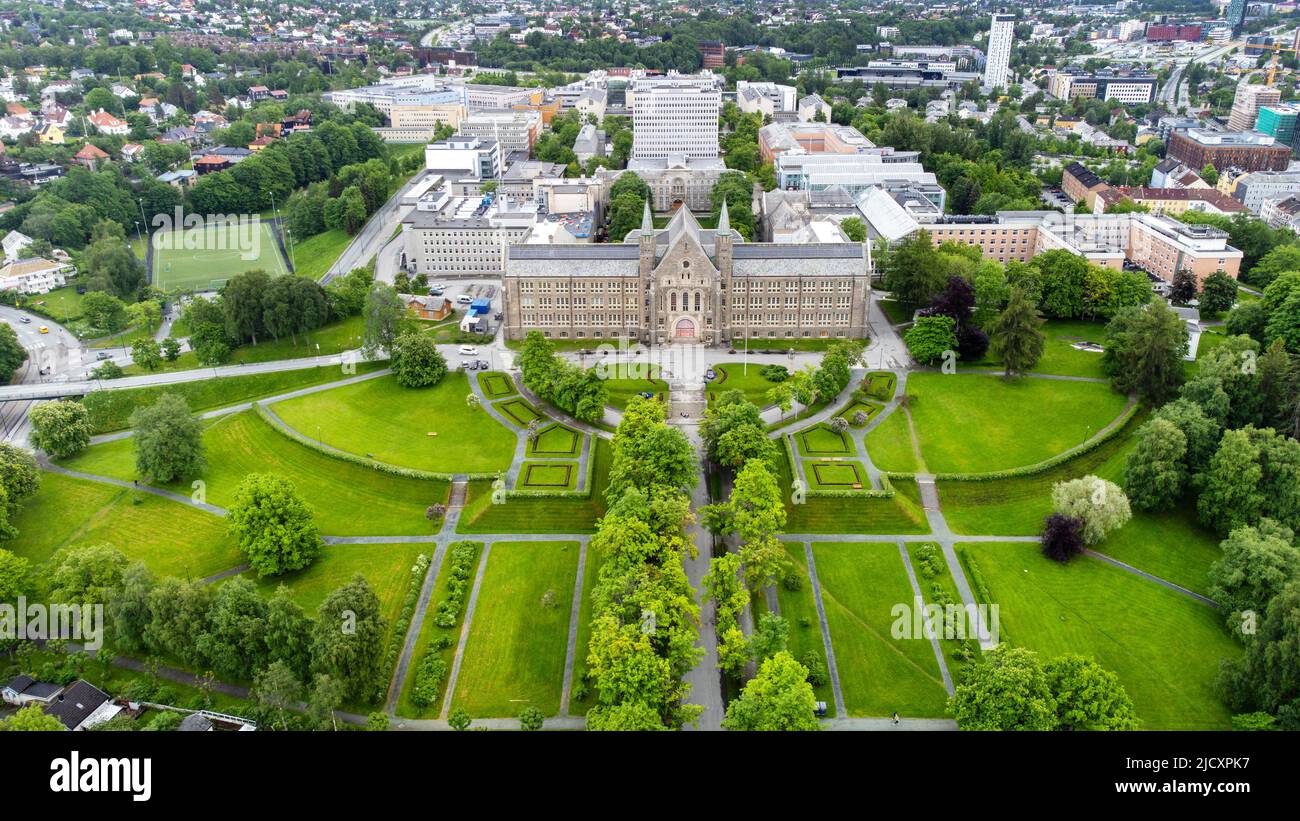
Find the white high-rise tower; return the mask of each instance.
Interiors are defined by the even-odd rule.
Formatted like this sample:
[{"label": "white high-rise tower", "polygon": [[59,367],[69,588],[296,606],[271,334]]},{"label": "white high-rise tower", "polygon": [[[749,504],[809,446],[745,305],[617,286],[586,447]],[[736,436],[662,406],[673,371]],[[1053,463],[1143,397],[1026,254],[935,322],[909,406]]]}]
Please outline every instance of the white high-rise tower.
[{"label": "white high-rise tower", "polygon": [[983,83],[983,90],[988,91],[1007,88],[1010,84],[1009,62],[1014,32],[1014,19],[1012,15],[994,13],[992,17]]}]

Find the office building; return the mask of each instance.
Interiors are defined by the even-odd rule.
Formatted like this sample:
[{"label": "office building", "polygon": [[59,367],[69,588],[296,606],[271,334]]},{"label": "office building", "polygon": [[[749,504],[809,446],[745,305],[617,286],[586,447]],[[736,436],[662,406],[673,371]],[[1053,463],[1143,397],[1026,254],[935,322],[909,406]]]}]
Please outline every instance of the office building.
[{"label": "office building", "polygon": [[719,41],[704,41],[699,43],[699,49],[702,59],[702,67],[706,69],[721,68],[725,65],[725,47],[723,43]]},{"label": "office building", "polygon": [[1230,30],[1231,36],[1235,37],[1240,34],[1244,24],[1247,8],[1247,4],[1246,0],[1231,0],[1225,12],[1225,19]]},{"label": "office building", "polygon": [[721,107],[721,93],[717,78],[709,72],[698,75],[681,75],[674,73],[661,77],[643,77],[632,80],[628,91],[632,98],[634,142],[631,157],[633,161],[662,161],[679,156],[688,161],[715,160],[719,157],[718,120]]},{"label": "office building", "polygon": [[1261,106],[1254,128],[1261,133],[1274,137],[1280,143],[1294,147],[1296,137],[1297,121],[1300,116],[1300,106],[1289,103]]},{"label": "office building", "polygon": [[504,161],[500,145],[494,140],[468,136],[456,136],[425,146],[425,168],[450,176],[462,176],[481,180],[496,179],[501,175]]},{"label": "office building", "polygon": [[1092,75],[1059,70],[1053,77],[1050,87],[1051,94],[1061,100],[1086,99],[1098,99],[1130,104],[1146,104],[1154,100],[1157,89],[1157,81],[1154,76],[1144,75],[1125,76],[1121,75]]},{"label": "office building", "polygon": [[1192,168],[1202,168],[1206,165],[1213,165],[1218,171],[1234,166],[1247,171],[1270,170],[1276,171],[1285,170],[1289,165],[1291,154],[1290,146],[1278,143],[1273,137],[1255,132],[1217,132],[1195,128],[1172,133],[1168,145],[1167,156],[1180,161]]},{"label": "office building", "polygon": [[411,274],[423,273],[431,277],[446,276],[474,276],[497,277],[504,271],[506,250],[509,244],[522,238],[537,220],[537,209],[534,205],[516,206],[488,196],[467,197],[454,195],[449,187],[445,186],[424,195],[402,221],[403,250],[401,264]]},{"label": "office building", "polygon": [[494,140],[499,143],[503,156],[517,151],[530,152],[540,132],[541,124],[541,116],[535,111],[517,111],[499,112],[474,112],[462,119],[457,133],[462,136],[477,137]]},{"label": "office building", "polygon": [[1300,172],[1274,171],[1259,171],[1242,176],[1236,183],[1232,190],[1232,196],[1238,200],[1252,213],[1261,214],[1266,203],[1286,198],[1295,195],[1300,195]]}]

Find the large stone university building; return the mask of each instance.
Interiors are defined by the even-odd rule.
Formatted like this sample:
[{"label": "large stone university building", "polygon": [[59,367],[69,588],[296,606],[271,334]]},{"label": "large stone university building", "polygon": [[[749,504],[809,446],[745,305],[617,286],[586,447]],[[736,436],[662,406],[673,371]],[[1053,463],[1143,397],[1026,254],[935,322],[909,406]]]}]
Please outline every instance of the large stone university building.
[{"label": "large stone university building", "polygon": [[865,245],[851,242],[796,244],[746,243],[730,228],[725,205],[716,230],[704,230],[686,207],[678,210],[665,229],[654,229],[647,205],[641,229],[629,233],[622,244],[555,243],[530,239],[508,247],[504,280],[504,326],[507,339],[519,339],[535,328],[551,339],[609,340],[623,337],[649,344],[688,343],[725,344],[747,338],[772,341],[819,338],[853,338],[866,336],[870,280]]}]

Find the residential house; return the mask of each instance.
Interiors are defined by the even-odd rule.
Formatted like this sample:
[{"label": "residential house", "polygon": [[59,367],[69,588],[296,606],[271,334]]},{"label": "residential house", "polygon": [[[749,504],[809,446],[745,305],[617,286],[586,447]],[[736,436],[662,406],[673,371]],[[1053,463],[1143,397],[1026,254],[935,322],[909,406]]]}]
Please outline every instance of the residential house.
[{"label": "residential house", "polygon": [[32,238],[16,230],[10,230],[0,242],[0,248],[3,252],[3,257],[10,260],[19,258],[22,250],[31,245],[34,241]]},{"label": "residential house", "polygon": [[102,134],[118,136],[124,136],[129,133],[130,128],[128,123],[112,114],[100,109],[86,118],[96,131]]},{"label": "residential house", "polygon": [[65,133],[62,127],[56,124],[49,122],[43,122],[33,129],[40,143],[62,145],[65,141]]},{"label": "residential house", "polygon": [[39,682],[26,675],[19,675],[0,689],[0,700],[7,704],[17,707],[24,707],[34,703],[44,706],[52,702],[63,689],[61,685],[45,682]]},{"label": "residential house", "polygon": [[108,154],[91,143],[86,143],[74,156],[74,162],[91,170],[94,170],[100,162],[109,158]]},{"label": "residential house", "polygon": [[16,140],[23,135],[33,130],[33,125],[31,121],[11,116],[0,118],[0,138]]},{"label": "residential house", "polygon": [[270,98],[271,92],[268,87],[261,85],[253,85],[248,90],[248,95],[251,100],[258,101]]},{"label": "residential house", "polygon": [[446,318],[454,312],[453,304],[449,299],[442,297],[408,296],[406,308],[421,319],[430,320],[441,320]]},{"label": "residential house", "polygon": [[62,691],[45,707],[45,713],[59,719],[68,731],[81,731],[90,729],[111,719],[122,711],[122,706],[115,704],[105,692],[83,680],[77,680]]},{"label": "residential house", "polygon": [[121,150],[122,157],[129,162],[136,162],[142,158],[144,149],[143,145],[136,143],[125,143]]},{"label": "residential house", "polygon": [[70,274],[75,274],[75,270],[71,265],[37,257],[35,258],[12,261],[0,268],[0,291],[12,290],[22,294],[42,294],[66,285],[66,277]]},{"label": "residential house", "polygon": [[192,186],[197,178],[199,172],[191,169],[180,169],[161,174],[156,177],[158,181],[169,184],[175,187],[183,189],[187,187]]},{"label": "residential house", "polygon": [[136,95],[136,91],[129,86],[119,82],[120,83],[113,83],[110,87],[110,92],[116,96],[122,99]]}]

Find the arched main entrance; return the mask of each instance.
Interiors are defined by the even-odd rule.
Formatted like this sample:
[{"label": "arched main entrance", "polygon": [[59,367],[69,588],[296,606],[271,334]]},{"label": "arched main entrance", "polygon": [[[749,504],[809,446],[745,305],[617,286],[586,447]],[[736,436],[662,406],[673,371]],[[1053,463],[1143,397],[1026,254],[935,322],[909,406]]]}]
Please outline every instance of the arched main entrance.
[{"label": "arched main entrance", "polygon": [[686,318],[682,318],[675,323],[673,335],[675,339],[695,339],[697,335],[696,324],[692,319]]}]

